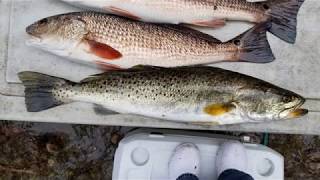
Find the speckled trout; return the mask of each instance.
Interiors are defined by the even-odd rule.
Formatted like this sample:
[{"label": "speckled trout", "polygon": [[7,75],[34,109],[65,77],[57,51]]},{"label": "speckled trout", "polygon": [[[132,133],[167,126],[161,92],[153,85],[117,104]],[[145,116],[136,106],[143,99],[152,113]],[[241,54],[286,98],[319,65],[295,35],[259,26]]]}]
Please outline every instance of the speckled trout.
[{"label": "speckled trout", "polygon": [[237,61],[246,61],[260,63],[265,63],[275,60],[266,37],[266,28],[269,24],[261,24],[256,26],[234,39],[227,42],[221,42],[213,37],[195,30],[177,25],[167,25],[153,24],[131,20],[117,16],[91,12],[80,12],[54,16],[43,19],[27,27],[27,32],[31,37],[26,43],[57,55],[71,59],[80,62],[100,67],[104,69],[115,69],[128,68],[138,65],[148,65],[170,67],[205,64],[226,61],[232,62]]},{"label": "speckled trout", "polygon": [[117,112],[141,115],[173,121],[209,124],[228,124],[250,122],[257,122],[277,120],[300,117],[309,111],[300,108],[305,101],[300,95],[255,78],[238,73],[218,68],[201,66],[202,67],[186,67],[168,68],[145,66],[137,66],[130,69],[118,71],[109,71],[105,73],[92,76],[78,83],[71,82],[66,80],[33,72],[22,72],[18,75],[26,88],[25,93],[27,110],[31,112],[37,112],[67,103],[78,101],[94,103]]},{"label": "speckled trout", "polygon": [[225,25],[226,20],[245,21],[255,23],[270,21],[272,24],[269,31],[280,38],[290,43],[294,43],[296,38],[297,15],[300,7],[305,0],[271,0],[260,2],[249,2],[245,0],[62,0],[72,4],[105,12],[116,14],[138,20],[161,23],[170,23],[177,24],[182,23],[217,28]]}]

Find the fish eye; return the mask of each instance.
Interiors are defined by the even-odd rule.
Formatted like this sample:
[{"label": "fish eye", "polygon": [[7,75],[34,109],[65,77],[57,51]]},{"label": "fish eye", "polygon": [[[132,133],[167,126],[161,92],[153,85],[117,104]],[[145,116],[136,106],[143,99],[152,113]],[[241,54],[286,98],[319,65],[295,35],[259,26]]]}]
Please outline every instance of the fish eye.
[{"label": "fish eye", "polygon": [[232,42],[237,46],[239,46],[241,42],[239,42],[241,41],[237,39]]},{"label": "fish eye", "polygon": [[266,10],[268,10],[270,8],[269,5],[265,4],[263,4],[263,8]]},{"label": "fish eye", "polygon": [[283,102],[287,103],[291,102],[294,98],[295,97],[289,96],[284,96],[282,100],[283,100]]},{"label": "fish eye", "polygon": [[41,25],[48,23],[48,19],[46,18],[45,18],[39,21],[40,26]]}]

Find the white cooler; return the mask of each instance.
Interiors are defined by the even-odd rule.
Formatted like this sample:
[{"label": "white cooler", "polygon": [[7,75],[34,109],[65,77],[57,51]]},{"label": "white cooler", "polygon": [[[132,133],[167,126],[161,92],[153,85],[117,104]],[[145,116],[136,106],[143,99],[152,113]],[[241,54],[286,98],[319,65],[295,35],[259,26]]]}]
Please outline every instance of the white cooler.
[{"label": "white cooler", "polygon": [[[217,151],[221,143],[234,137],[209,134],[181,131],[159,130],[140,130],[132,133],[124,138],[120,143],[115,155],[113,175],[113,180],[168,180],[168,162],[175,148],[180,144],[184,142],[190,142],[196,144],[199,148],[201,156],[201,170],[199,180],[212,180],[216,179],[217,175],[215,171],[215,160]],[[247,150],[249,166],[249,173],[253,176],[255,180],[284,180],[284,159],[282,155],[271,149],[261,144],[250,144],[244,143],[245,147]]]}]

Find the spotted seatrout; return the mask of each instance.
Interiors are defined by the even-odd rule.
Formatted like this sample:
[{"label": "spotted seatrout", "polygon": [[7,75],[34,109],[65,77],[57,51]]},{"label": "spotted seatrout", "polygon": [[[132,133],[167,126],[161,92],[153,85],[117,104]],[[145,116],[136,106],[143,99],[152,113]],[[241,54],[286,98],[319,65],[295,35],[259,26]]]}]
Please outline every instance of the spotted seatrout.
[{"label": "spotted seatrout", "polygon": [[272,0],[261,2],[249,2],[245,0],[62,0],[72,4],[97,9],[101,11],[112,13],[132,18],[149,22],[170,23],[176,24],[183,23],[216,28],[219,27],[224,26],[226,20],[246,21],[248,22],[259,23],[267,21],[271,21],[272,25],[269,30],[269,31],[280,38],[290,43],[294,43],[296,38],[297,14],[304,0]]},{"label": "spotted seatrout", "polygon": [[297,94],[258,79],[234,72],[212,67],[189,67],[167,68],[144,66],[138,66],[127,70],[111,71],[90,77],[78,83],[76,83],[50,76],[32,72],[22,72],[18,75],[26,87],[25,92],[27,110],[31,112],[37,112],[67,103],[78,101],[88,102],[97,104],[114,111],[122,113],[129,113],[182,122],[224,124],[228,124],[248,122],[257,122],[277,120],[299,117],[306,114],[307,110],[299,108],[305,102],[304,98]]},{"label": "spotted seatrout", "polygon": [[273,61],[274,57],[269,46],[266,36],[266,28],[269,24],[260,24],[243,34],[230,41],[223,43],[211,36],[192,29],[176,25],[159,25],[135,21],[116,16],[92,12],[82,12],[55,16],[43,19],[35,23],[27,28],[27,33],[31,35],[27,43],[60,56],[66,57],[81,62],[96,65],[106,69],[125,68],[129,68],[136,65],[149,65],[169,67],[214,63],[224,61],[245,61],[263,63]]}]

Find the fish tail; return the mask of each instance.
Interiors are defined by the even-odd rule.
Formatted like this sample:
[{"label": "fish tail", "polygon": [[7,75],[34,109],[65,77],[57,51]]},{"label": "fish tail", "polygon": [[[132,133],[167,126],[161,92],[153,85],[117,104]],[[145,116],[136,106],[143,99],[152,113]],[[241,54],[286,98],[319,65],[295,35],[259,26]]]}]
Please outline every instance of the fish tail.
[{"label": "fish tail", "polygon": [[268,13],[271,17],[269,20],[270,20],[271,24],[269,31],[276,36],[285,41],[289,43],[295,43],[296,39],[297,32],[297,15],[300,8],[304,1],[305,0],[273,0],[269,2],[270,9]]},{"label": "fish tail", "polygon": [[25,101],[26,107],[28,112],[37,112],[52,108],[61,105],[65,103],[64,101],[58,99],[53,93],[53,88],[59,86],[70,83],[69,81],[55,77],[50,76],[34,72],[30,72],[26,71],[27,72],[20,72],[18,75],[20,79],[23,83],[25,87]]},{"label": "fish tail", "polygon": [[272,62],[275,58],[271,49],[268,41],[266,32],[270,24],[266,22],[267,23],[262,23],[255,26],[237,37],[228,42],[237,45],[238,47],[237,60],[241,61],[259,63],[265,63]]}]

